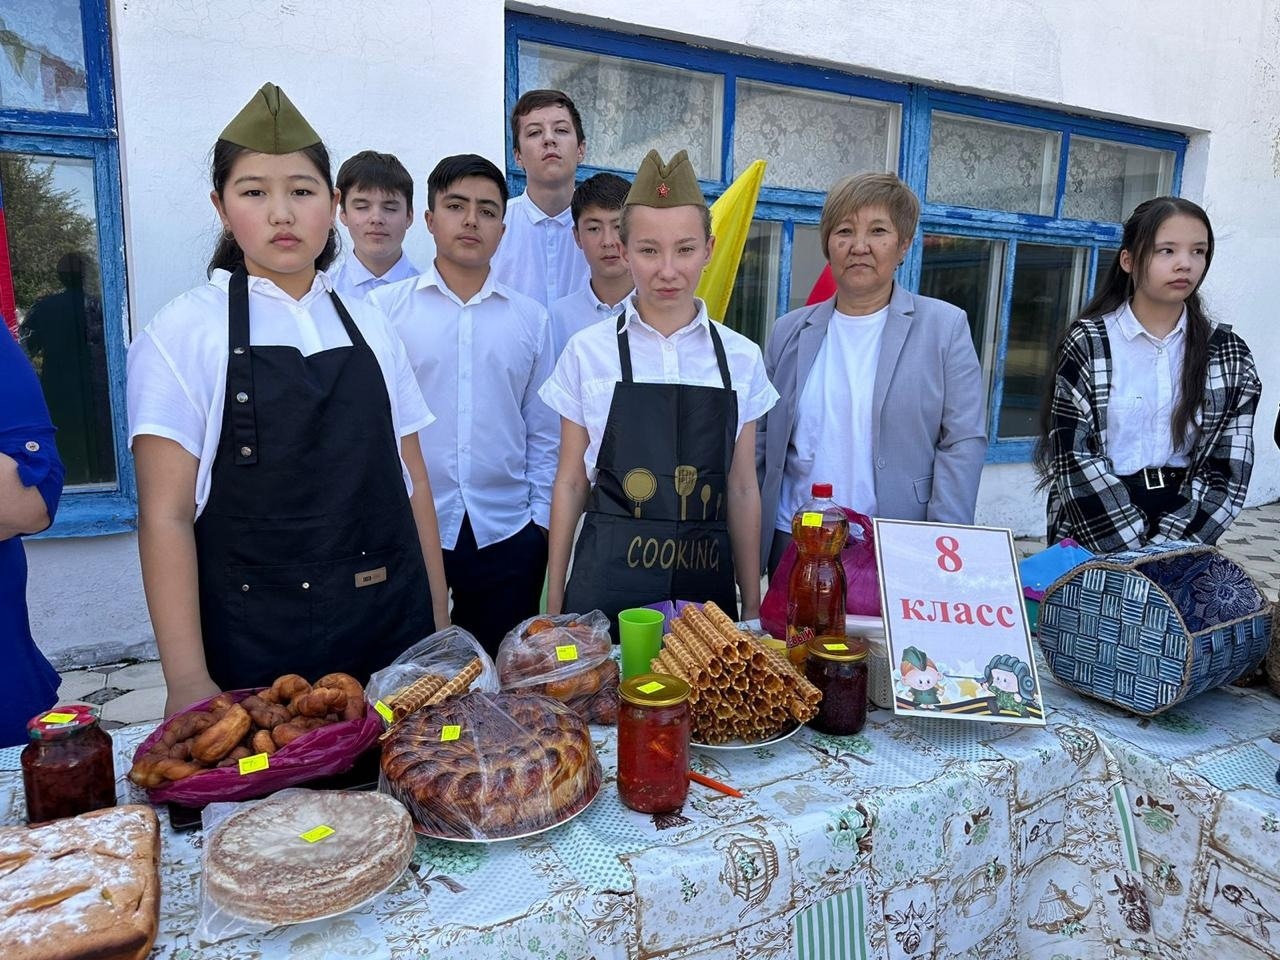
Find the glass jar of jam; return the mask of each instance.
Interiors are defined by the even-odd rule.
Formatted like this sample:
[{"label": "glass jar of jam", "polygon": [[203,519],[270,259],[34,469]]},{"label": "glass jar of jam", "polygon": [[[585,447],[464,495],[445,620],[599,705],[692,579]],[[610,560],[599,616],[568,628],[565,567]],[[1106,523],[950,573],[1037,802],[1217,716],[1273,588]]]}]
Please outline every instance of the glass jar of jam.
[{"label": "glass jar of jam", "polygon": [[29,742],[23,749],[21,757],[28,822],[33,824],[76,815],[89,811],[116,805],[116,789],[113,751],[111,737],[100,728],[96,711],[90,706],[77,704],[56,707],[31,719],[27,724]]},{"label": "glass jar of jam", "polygon": [[620,798],[627,807],[642,813],[675,812],[684,804],[688,789],[690,715],[688,699],[691,690],[686,682],[673,676],[648,673],[628,679],[621,684],[618,720],[618,785]]},{"label": "glass jar of jam", "polygon": [[822,692],[817,714],[808,724],[819,732],[840,736],[856,734],[863,728],[867,715],[868,649],[865,643],[857,638],[836,636],[818,636],[808,640],[805,673],[807,679]]}]

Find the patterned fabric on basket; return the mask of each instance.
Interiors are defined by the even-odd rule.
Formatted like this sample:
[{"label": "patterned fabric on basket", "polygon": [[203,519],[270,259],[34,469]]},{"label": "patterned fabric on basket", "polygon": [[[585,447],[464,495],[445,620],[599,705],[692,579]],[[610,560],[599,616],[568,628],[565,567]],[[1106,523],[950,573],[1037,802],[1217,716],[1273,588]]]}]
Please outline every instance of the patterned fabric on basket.
[{"label": "patterned fabric on basket", "polygon": [[1038,639],[1050,669],[1061,684],[1138,714],[1155,715],[1188,698],[1237,679],[1255,668],[1269,648],[1270,606],[1247,574],[1209,545],[1173,542],[1098,558],[1079,565],[1049,587],[1041,604]]}]

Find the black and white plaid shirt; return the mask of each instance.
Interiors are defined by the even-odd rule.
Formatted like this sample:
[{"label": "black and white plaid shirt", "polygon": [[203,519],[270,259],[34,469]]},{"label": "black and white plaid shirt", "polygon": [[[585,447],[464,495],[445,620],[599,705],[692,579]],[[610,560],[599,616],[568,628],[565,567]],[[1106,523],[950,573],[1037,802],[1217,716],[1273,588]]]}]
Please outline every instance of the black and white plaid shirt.
[{"label": "black and white plaid shirt", "polygon": [[[1052,476],[1047,511],[1049,544],[1070,537],[1099,554],[1134,549],[1148,542],[1145,516],[1131,501],[1126,486],[1114,473],[1107,452],[1106,424],[1112,367],[1109,343],[1103,318],[1078,319],[1071,325],[1058,358],[1049,442]],[[1205,390],[1197,438],[1180,492],[1185,501],[1178,509],[1161,515],[1152,542],[1183,539],[1213,544],[1233,521],[1244,503],[1254,459],[1253,422],[1261,386],[1248,345],[1225,325],[1217,325],[1211,335]]]}]

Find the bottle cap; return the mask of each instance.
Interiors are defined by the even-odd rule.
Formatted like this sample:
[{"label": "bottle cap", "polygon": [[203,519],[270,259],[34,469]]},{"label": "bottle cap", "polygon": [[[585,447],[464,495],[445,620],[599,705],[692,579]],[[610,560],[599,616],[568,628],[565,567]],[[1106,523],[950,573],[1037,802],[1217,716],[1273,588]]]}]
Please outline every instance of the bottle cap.
[{"label": "bottle cap", "polygon": [[831,483],[812,483],[811,495],[816,498],[831,499],[833,495],[833,487]]}]

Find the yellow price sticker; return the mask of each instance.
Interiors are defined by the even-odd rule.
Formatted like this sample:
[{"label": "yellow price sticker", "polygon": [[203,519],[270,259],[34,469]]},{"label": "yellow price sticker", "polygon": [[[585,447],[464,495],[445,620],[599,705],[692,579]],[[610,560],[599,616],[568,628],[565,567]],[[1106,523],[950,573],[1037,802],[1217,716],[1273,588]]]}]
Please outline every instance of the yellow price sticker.
[{"label": "yellow price sticker", "polygon": [[818,527],[822,526],[823,520],[823,515],[818,512],[805,512],[802,516],[802,526],[807,527]]},{"label": "yellow price sticker", "polygon": [[832,651],[847,651],[849,648],[847,644],[842,642],[837,642],[833,643],[824,643],[824,649]]},{"label": "yellow price sticker", "polygon": [[394,712],[380,699],[375,702],[374,706],[377,713],[388,723],[394,722]]},{"label": "yellow price sticker", "polygon": [[562,645],[555,648],[558,661],[565,662],[576,661],[578,658],[578,650],[576,645],[571,644],[569,645]]},{"label": "yellow price sticker", "polygon": [[657,681],[651,681],[635,688],[639,691],[646,694],[656,693],[665,689],[665,685]]},{"label": "yellow price sticker", "polygon": [[78,715],[74,713],[56,712],[51,712],[40,718],[42,722],[50,724],[63,724],[72,722],[76,720]]},{"label": "yellow price sticker", "polygon": [[238,762],[238,768],[241,775],[249,774],[265,770],[269,768],[269,756],[265,753],[258,753],[245,758],[241,758]]},{"label": "yellow price sticker", "polygon": [[336,832],[331,826],[321,824],[306,832],[299,834],[300,838],[308,843],[315,843],[332,835]]},{"label": "yellow price sticker", "polygon": [[444,725],[441,730],[440,741],[445,742],[454,741],[459,739],[461,729],[460,725]]}]

